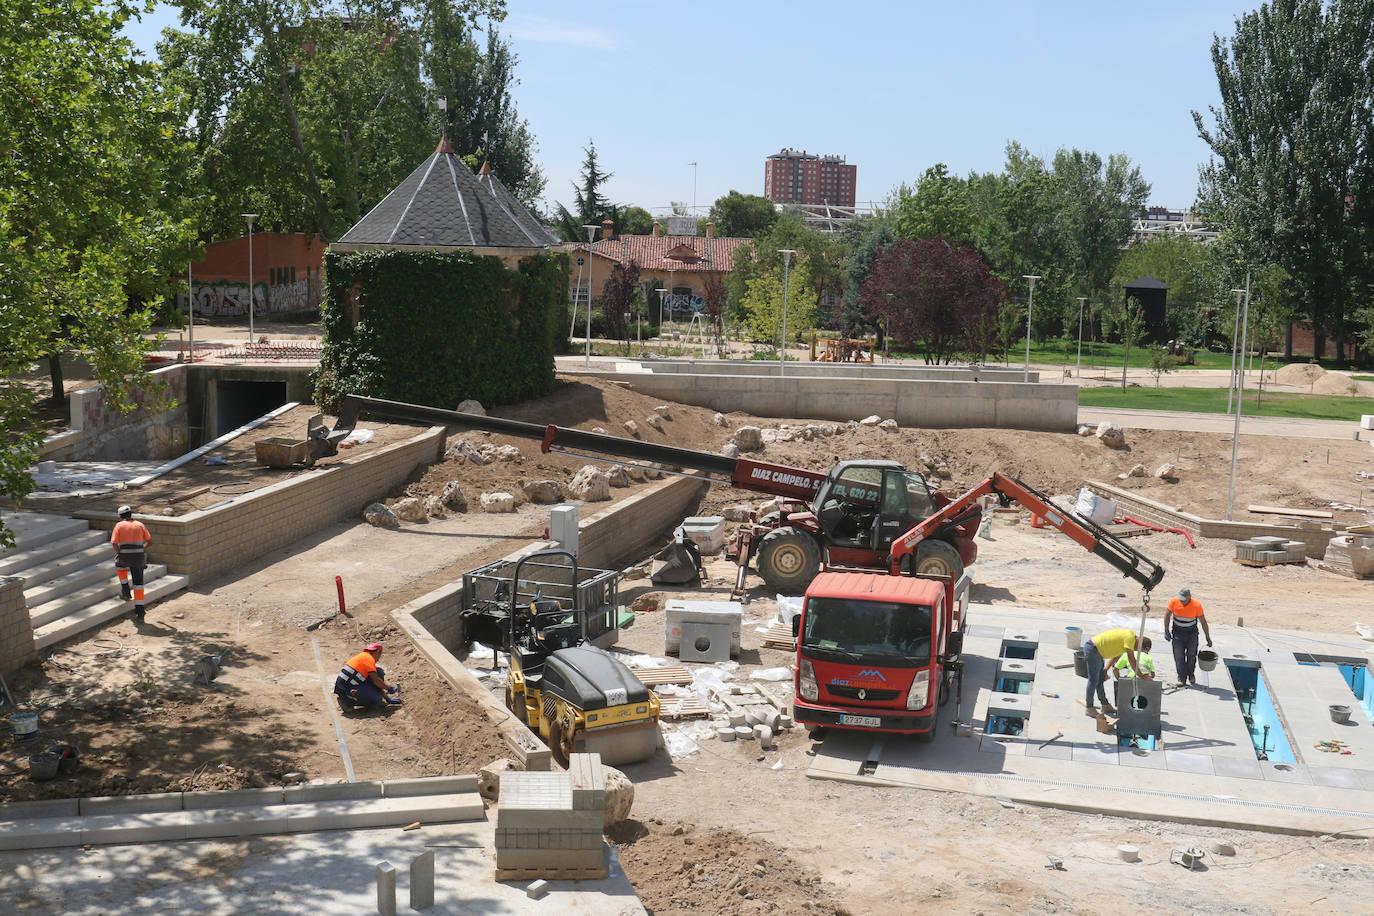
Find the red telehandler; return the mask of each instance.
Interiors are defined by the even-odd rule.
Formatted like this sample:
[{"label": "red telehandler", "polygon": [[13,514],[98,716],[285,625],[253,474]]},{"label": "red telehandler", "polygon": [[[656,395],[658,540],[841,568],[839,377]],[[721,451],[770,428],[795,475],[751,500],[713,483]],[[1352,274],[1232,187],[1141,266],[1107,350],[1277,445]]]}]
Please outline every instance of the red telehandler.
[{"label": "red telehandler", "polygon": [[[334,431],[312,440],[312,456],[332,455],[363,414],[388,420],[419,422],[474,429],[537,440],[545,452],[555,449],[595,460],[622,463],[640,461],[697,471],[707,479],[783,498],[782,510],[741,526],[729,554],[740,562],[735,592],[741,592],[748,563],[752,558],[762,579],[776,592],[800,596],[823,565],[881,571],[889,568],[892,544],[916,525],[949,507],[950,497],[929,488],[924,476],[887,459],[842,460],[826,472],[652,443],[552,425],[547,426],[354,395],[345,396]],[[978,556],[974,540],[982,510],[975,505],[954,520],[934,525],[904,559],[901,571],[957,578]]]}]

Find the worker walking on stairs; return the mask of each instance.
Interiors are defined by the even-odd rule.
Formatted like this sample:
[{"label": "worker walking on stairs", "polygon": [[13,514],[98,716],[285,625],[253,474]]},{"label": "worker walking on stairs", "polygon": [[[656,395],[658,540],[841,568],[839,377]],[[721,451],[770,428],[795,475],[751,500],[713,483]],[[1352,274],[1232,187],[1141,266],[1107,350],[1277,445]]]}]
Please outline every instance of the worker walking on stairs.
[{"label": "worker walking on stairs", "polygon": [[1192,598],[1190,588],[1184,587],[1179,590],[1177,598],[1170,600],[1164,620],[1165,639],[1172,642],[1178,686],[1196,685],[1195,670],[1198,651],[1198,631],[1200,626],[1208,647],[1213,645],[1202,605]]},{"label": "worker walking on stairs", "polygon": [[133,509],[125,504],[118,509],[119,520],[113,530],[110,540],[116,554],[116,570],[122,598],[126,601],[132,597],[134,601],[134,618],[140,625],[145,620],[145,602],[144,575],[147,562],[147,548],[151,540],[150,533],[143,523],[133,519]]}]

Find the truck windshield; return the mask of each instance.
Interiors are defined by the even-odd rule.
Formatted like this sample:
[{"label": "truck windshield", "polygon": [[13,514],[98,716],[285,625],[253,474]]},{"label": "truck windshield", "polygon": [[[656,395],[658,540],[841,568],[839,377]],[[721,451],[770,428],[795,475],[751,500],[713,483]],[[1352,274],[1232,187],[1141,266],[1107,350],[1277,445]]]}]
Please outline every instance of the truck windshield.
[{"label": "truck windshield", "polygon": [[807,598],[801,646],[810,656],[842,661],[855,661],[879,656],[895,661],[908,661],[922,667],[928,663],[931,649],[931,610],[930,606],[826,597]]}]

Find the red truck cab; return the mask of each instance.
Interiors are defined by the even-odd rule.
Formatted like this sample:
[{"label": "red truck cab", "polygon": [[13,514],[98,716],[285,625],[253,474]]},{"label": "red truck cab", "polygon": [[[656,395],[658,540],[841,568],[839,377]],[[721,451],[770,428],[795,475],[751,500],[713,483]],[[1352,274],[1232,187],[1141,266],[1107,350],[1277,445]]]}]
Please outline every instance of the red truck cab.
[{"label": "red truck cab", "polygon": [[965,574],[955,586],[946,577],[889,575],[851,572],[821,572],[806,590],[802,611],[793,621],[796,643],[794,718],[804,725],[910,734],[932,741],[941,700],[948,697],[949,674],[962,648],[964,621],[970,578]]}]

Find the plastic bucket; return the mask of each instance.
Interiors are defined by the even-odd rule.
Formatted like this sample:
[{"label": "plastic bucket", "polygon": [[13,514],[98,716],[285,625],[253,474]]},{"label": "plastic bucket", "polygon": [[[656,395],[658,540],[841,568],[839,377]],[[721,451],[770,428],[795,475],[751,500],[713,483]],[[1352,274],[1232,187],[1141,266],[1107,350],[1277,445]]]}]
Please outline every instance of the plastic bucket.
[{"label": "plastic bucket", "polygon": [[1074,649],[1074,666],[1075,674],[1080,677],[1087,678],[1088,674],[1085,651],[1081,648]]},{"label": "plastic bucket", "polygon": [[35,781],[44,781],[52,779],[58,775],[61,759],[59,755],[46,751],[29,757],[29,774],[31,779]]},{"label": "plastic bucket", "polygon": [[1077,649],[1081,647],[1082,643],[1082,631],[1080,627],[1073,626],[1065,627],[1066,644],[1069,649]]},{"label": "plastic bucket", "polygon": [[1333,723],[1338,724],[1344,724],[1348,722],[1351,716],[1351,710],[1348,705],[1334,704],[1329,706],[1329,714]]},{"label": "plastic bucket", "polygon": [[1218,660],[1218,656],[1216,651],[1205,649],[1198,652],[1197,659],[1198,668],[1205,672],[1210,672],[1216,667]]},{"label": "plastic bucket", "polygon": [[12,729],[14,740],[19,741],[29,740],[37,736],[38,728],[38,713],[34,712],[12,714],[9,718]]}]

